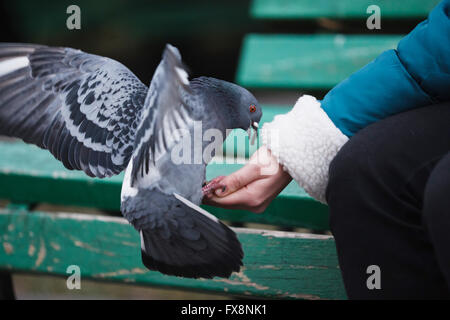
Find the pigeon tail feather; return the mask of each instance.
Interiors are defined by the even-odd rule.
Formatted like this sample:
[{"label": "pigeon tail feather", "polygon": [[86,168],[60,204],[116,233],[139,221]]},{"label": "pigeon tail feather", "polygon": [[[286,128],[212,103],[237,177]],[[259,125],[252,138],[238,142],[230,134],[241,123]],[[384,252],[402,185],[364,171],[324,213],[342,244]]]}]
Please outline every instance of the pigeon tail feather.
[{"label": "pigeon tail feather", "polygon": [[241,245],[235,233],[227,226],[213,216],[180,195],[176,195],[175,203],[170,213],[166,213],[166,217],[172,216],[163,223],[154,222],[141,229],[141,246],[142,262],[148,269],[158,271],[168,275],[191,278],[206,278],[221,277],[228,278],[234,271],[238,272],[242,264],[243,253]]}]

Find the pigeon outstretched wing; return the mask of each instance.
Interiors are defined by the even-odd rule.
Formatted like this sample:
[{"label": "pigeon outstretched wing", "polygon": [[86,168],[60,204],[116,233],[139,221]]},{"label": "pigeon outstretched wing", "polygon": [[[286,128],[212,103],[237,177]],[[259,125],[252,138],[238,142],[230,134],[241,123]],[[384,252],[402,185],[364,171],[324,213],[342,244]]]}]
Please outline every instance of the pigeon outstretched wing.
[{"label": "pigeon outstretched wing", "polygon": [[183,131],[186,132],[192,127],[196,116],[196,109],[191,107],[196,105],[196,96],[192,93],[189,85],[188,74],[183,65],[179,51],[174,47],[168,44],[164,51],[162,59],[154,74],[145,103],[145,110],[143,113],[143,120],[138,128],[135,141],[133,159],[132,185],[134,185],[140,177],[148,174],[150,166],[160,157],[170,150],[173,145],[180,140]]},{"label": "pigeon outstretched wing", "polygon": [[69,169],[82,170],[90,176],[104,177],[118,174],[126,167],[132,154],[135,135],[141,119],[141,115],[148,89],[131,71],[115,60],[82,52],[69,48],[34,45],[1,43],[0,48],[0,134],[21,138],[26,142],[35,144],[48,150]]}]

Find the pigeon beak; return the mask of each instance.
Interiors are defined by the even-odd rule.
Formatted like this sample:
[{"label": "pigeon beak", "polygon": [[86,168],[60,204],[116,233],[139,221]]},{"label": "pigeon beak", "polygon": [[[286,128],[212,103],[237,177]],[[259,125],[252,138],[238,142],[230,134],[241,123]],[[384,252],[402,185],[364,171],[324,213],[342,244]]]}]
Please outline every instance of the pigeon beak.
[{"label": "pigeon beak", "polygon": [[[258,135],[258,130],[259,124],[257,122],[253,122],[251,125],[251,126],[254,131],[253,137],[251,138],[251,142],[250,142],[252,146],[255,142],[256,138]],[[250,139],[250,134],[249,137]]]}]

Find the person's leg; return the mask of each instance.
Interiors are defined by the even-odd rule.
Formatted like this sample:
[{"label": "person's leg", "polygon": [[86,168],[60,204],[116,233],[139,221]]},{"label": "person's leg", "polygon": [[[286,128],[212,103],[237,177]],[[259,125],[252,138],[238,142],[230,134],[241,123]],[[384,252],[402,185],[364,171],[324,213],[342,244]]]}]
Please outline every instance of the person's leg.
[{"label": "person's leg", "polygon": [[[369,126],[355,135],[344,145],[330,165],[330,173],[327,191],[327,200],[330,210],[330,224],[336,243],[340,266],[348,296],[352,299],[393,298],[450,298],[450,293],[446,282],[436,260],[433,245],[422,222],[422,206],[424,199],[424,190],[429,177],[435,166],[450,150],[450,104],[442,104],[414,110],[393,116]],[[367,280],[373,272],[367,274],[367,268],[372,265],[379,266],[381,273],[381,289],[368,289]],[[446,237],[438,240],[450,245],[450,231]]]},{"label": "person's leg", "polygon": [[445,277],[448,284],[450,284],[450,207],[450,151],[444,158],[439,161],[431,173],[426,186],[424,195],[423,216],[424,224],[428,232],[435,251],[438,263]]}]

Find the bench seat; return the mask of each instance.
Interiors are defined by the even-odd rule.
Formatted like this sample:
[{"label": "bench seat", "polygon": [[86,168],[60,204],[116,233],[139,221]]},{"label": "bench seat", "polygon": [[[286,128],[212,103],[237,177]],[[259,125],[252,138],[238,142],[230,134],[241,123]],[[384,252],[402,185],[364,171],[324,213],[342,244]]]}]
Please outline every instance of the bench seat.
[{"label": "bench seat", "polygon": [[172,288],[207,291],[213,293],[264,298],[309,299],[344,299],[345,294],[337,261],[334,242],[331,236],[251,229],[235,228],[245,253],[244,266],[239,273],[234,273],[229,279],[215,278],[211,280],[201,279],[186,279],[165,275],[147,270],[141,263],[139,234],[122,218],[85,214],[30,212],[23,206],[12,206],[0,210],[0,269],[12,272],[35,272],[63,276],[67,277],[66,270],[69,265],[79,265],[82,279],[89,279]]}]

